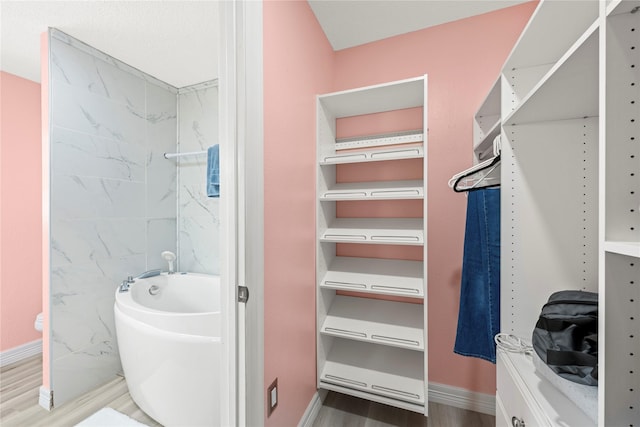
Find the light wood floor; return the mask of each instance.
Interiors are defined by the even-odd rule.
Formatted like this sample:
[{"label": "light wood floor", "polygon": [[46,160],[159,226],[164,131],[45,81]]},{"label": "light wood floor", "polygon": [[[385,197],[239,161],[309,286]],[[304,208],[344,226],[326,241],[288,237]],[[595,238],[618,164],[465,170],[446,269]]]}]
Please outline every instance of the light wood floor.
[{"label": "light wood floor", "polygon": [[[2,368],[0,372],[0,426],[5,427],[71,427],[83,420],[104,407],[110,407],[140,422],[152,427],[162,427],[138,408],[131,398],[124,379],[120,377],[50,412],[38,406],[39,388],[42,382],[42,363],[41,356],[35,356]],[[495,427],[495,417],[439,404],[429,403],[429,419],[419,414],[330,391],[312,427],[385,427],[389,426],[418,427]]]},{"label": "light wood floor", "polygon": [[416,427],[495,427],[495,417],[488,415],[440,404],[429,402],[429,417],[427,418],[420,414],[338,393],[329,392],[315,420],[313,427],[389,427],[393,426]]},{"label": "light wood floor", "polygon": [[110,407],[140,422],[152,427],[163,427],[142,412],[130,397],[124,378],[118,377],[105,385],[59,407],[50,412],[38,405],[39,388],[42,384],[42,361],[41,356],[34,356],[20,362],[3,367],[0,372],[0,426],[5,427],[70,427],[80,422],[104,407]]}]

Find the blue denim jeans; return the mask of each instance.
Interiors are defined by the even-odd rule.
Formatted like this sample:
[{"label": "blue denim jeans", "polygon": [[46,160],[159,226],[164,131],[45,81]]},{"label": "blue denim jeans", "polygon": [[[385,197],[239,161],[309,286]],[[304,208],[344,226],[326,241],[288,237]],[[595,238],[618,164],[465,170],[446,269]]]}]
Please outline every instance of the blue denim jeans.
[{"label": "blue denim jeans", "polygon": [[486,188],[468,192],[468,200],[465,235],[459,312],[456,339],[453,352],[462,355],[480,358],[496,363],[496,352],[494,337],[499,331],[500,325],[500,188]]}]

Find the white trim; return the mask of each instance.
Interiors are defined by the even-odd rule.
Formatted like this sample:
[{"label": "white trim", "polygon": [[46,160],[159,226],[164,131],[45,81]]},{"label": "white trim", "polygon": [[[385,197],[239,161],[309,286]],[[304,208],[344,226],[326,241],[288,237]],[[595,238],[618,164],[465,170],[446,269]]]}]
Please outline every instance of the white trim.
[{"label": "white trim", "polygon": [[0,368],[10,364],[18,362],[32,356],[42,353],[42,338],[34,341],[18,346],[2,352],[0,352]]},{"label": "white trim", "polygon": [[[495,416],[496,412],[496,400],[495,395],[486,394],[448,385],[429,382],[428,398],[430,402],[442,404],[462,409],[469,410]],[[327,394],[327,390],[320,389],[314,394],[301,419],[298,424],[298,427],[308,427],[312,426],[322,406]]]},{"label": "white trim", "polygon": [[220,228],[221,280],[221,311],[227,315],[222,316],[222,357],[220,368],[221,397],[220,402],[220,425],[225,426],[230,425],[243,427],[243,423],[238,420],[238,391],[236,386],[238,382],[237,355],[237,320],[236,287],[238,283],[238,232],[237,191],[238,187],[237,174],[237,142],[236,119],[237,115],[236,60],[236,16],[238,4],[234,2],[220,2],[220,39],[219,50],[220,54],[219,71],[219,106],[220,180],[221,184],[220,213],[221,222],[225,226]]},{"label": "white trim", "polygon": [[430,402],[438,403],[448,405],[454,407],[478,412],[495,416],[496,410],[495,395],[486,394],[448,385],[430,382],[428,397]]},{"label": "white trim", "polygon": [[39,406],[40,406],[48,411],[52,411],[50,410],[53,409],[53,399],[52,392],[43,386],[42,385],[39,389],[39,402],[38,400]]},{"label": "white trim", "polygon": [[326,390],[322,389],[315,392],[313,396],[302,417],[298,424],[298,427],[311,427],[313,424],[320,410],[328,392]]}]

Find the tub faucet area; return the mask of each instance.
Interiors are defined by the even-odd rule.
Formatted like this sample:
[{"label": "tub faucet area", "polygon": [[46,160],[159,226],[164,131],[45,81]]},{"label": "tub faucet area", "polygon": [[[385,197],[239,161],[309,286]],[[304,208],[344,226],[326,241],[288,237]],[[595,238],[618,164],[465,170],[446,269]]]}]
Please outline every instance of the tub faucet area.
[{"label": "tub faucet area", "polygon": [[150,270],[143,273],[136,277],[136,279],[143,279],[152,277],[160,275],[162,271],[161,269],[153,269],[155,270]]},{"label": "tub faucet area", "polygon": [[176,257],[176,256],[173,252],[169,251],[165,251],[161,253],[161,257],[166,261],[168,262],[168,274],[171,274],[170,275],[175,273],[173,261],[175,261]]}]

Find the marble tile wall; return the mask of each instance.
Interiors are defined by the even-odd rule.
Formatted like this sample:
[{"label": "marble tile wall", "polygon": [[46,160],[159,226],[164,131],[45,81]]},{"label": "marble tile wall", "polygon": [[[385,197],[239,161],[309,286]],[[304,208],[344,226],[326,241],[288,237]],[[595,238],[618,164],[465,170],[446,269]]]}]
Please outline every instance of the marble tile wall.
[{"label": "marble tile wall", "polygon": [[[207,155],[182,157],[176,160],[178,167],[178,263],[180,271],[186,271],[211,274],[219,274],[219,231],[220,227],[219,212],[219,198],[209,198],[206,194],[206,179]],[[217,80],[178,90],[178,139],[180,152],[202,151],[218,142],[218,95]]]},{"label": "marble tile wall", "polygon": [[166,249],[176,252],[176,164],[163,158],[163,153],[176,151],[177,117],[177,90],[94,49],[56,30],[50,30],[50,53],[51,239],[51,385],[57,406],[111,379],[120,369],[113,315],[114,292],[117,286],[127,275],[136,275],[148,269],[166,267],[159,254]]}]

